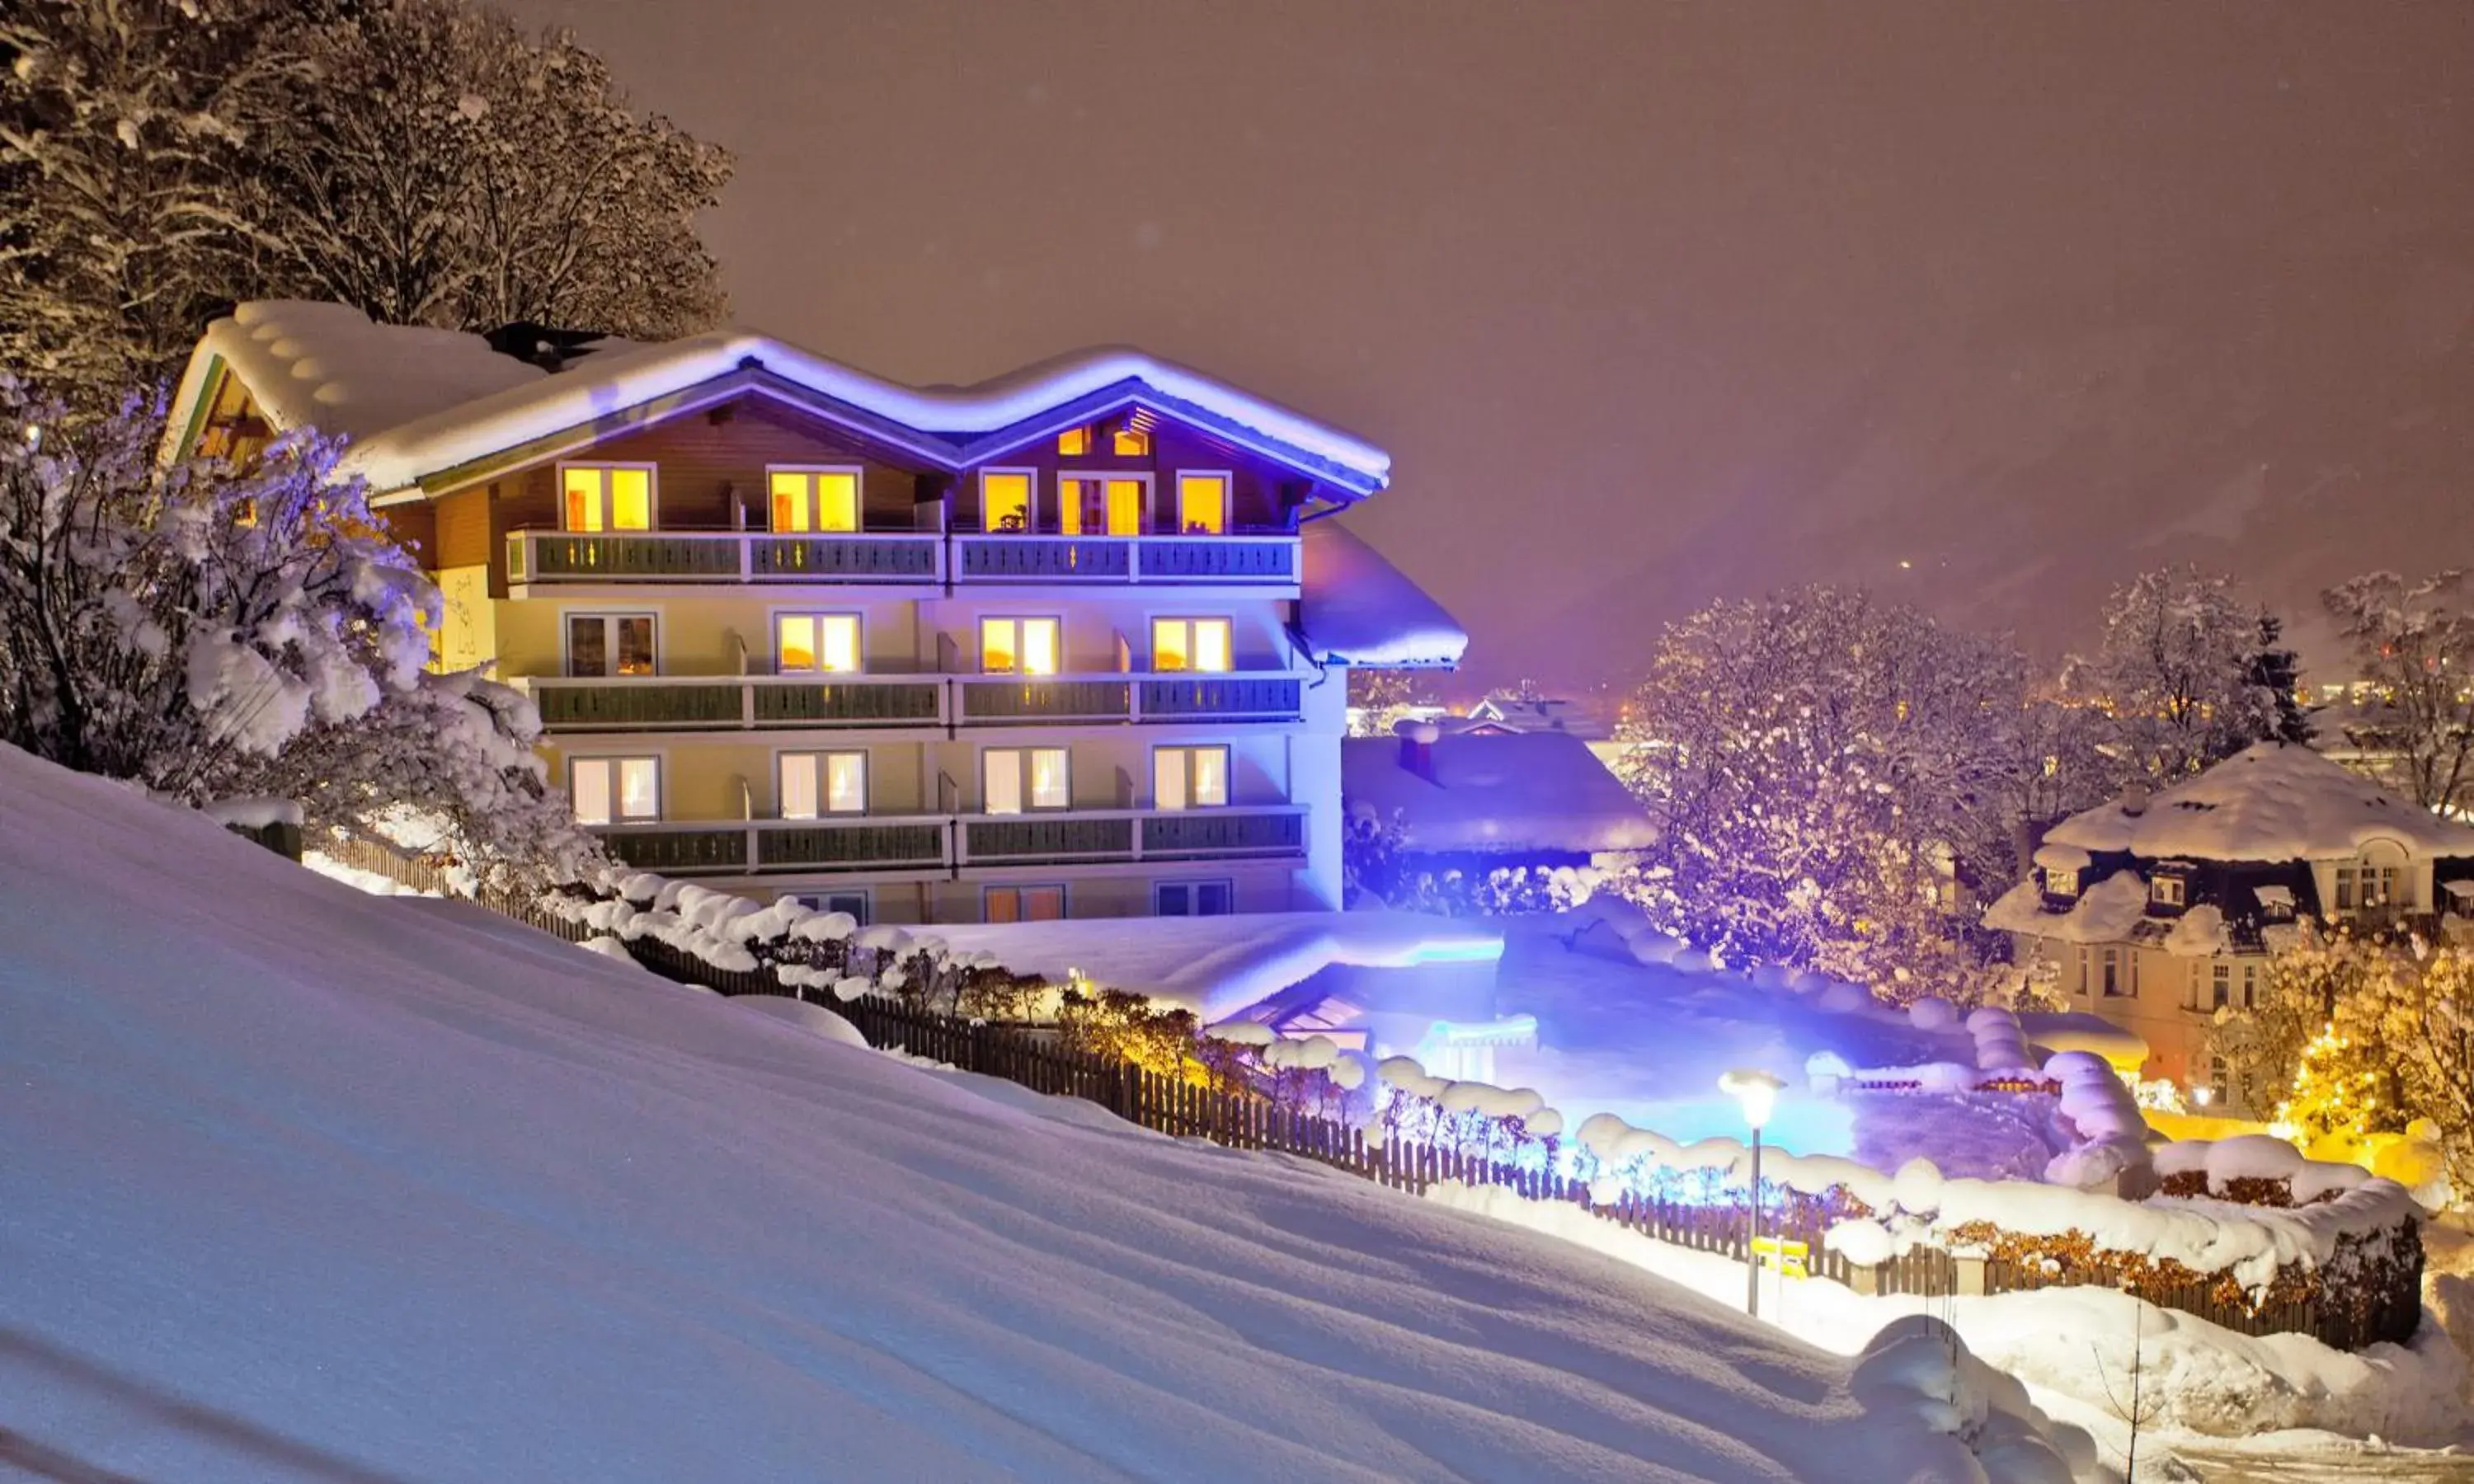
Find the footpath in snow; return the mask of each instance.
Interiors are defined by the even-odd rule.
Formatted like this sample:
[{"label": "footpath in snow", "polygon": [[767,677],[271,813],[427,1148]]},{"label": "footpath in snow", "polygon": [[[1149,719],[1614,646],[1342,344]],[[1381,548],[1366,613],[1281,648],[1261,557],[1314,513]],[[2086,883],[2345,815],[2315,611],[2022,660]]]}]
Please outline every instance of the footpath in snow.
[{"label": "footpath in snow", "polygon": [[1291,1161],[1152,1137],[1080,1105],[910,1065],[568,946],[454,903],[370,897],[276,859],[205,822],[0,749],[0,1387],[10,1448],[56,1474],[175,1480],[1175,1479],[1303,1479],[2046,1481],[2069,1477],[2012,1385],[1915,1334],[1861,1363],[1822,1352],[1605,1256]]}]

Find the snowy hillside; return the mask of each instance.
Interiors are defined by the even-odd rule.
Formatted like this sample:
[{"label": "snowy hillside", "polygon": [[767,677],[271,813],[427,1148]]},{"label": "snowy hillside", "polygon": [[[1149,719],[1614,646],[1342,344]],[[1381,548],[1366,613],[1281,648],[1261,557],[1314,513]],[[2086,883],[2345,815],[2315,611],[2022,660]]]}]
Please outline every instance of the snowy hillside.
[{"label": "snowy hillside", "polygon": [[126,792],[0,750],[0,1390],[14,1461],[177,1480],[1175,1478],[1368,1479],[1980,1479],[1953,1441],[1927,1434],[1917,1349],[1863,1374],[1609,1258],[1311,1168],[1142,1135],[1089,1109],[904,1064],[543,939],[457,904],[362,896]]}]

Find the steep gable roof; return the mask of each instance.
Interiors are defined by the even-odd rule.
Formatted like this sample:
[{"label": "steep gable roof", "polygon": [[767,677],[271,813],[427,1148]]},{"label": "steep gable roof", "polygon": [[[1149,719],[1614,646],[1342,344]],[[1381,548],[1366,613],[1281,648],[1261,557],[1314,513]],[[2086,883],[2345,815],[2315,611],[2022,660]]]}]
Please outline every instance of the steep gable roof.
[{"label": "steep gable roof", "polygon": [[356,310],[331,303],[247,303],[201,339],[174,414],[177,426],[206,390],[206,372],[217,356],[235,368],[279,426],[312,424],[354,438],[345,465],[380,492],[409,488],[439,474],[532,443],[606,425],[634,408],[728,381],[786,398],[956,468],[1065,426],[1138,402],[1301,469],[1354,496],[1373,493],[1389,482],[1390,455],[1363,440],[1185,367],[1121,346],[1073,351],[968,387],[908,387],[757,332],[731,330],[602,351],[555,375],[494,351],[480,336],[372,323]]},{"label": "steep gable roof", "polygon": [[1329,517],[1307,520],[1302,531],[1302,594],[1298,609],[1298,628],[1308,652],[1319,661],[1376,668],[1422,668],[1457,666],[1467,645],[1467,635],[1445,610],[1365,541]]}]

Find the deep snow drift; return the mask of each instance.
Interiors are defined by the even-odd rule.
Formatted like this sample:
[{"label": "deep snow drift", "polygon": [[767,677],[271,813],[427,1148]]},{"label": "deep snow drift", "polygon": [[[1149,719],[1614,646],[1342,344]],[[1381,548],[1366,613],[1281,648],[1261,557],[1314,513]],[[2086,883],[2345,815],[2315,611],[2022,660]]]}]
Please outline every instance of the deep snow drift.
[{"label": "deep snow drift", "polygon": [[1602,1256],[1298,1164],[1142,1135],[1090,1108],[903,1064],[563,945],[459,904],[362,895],[123,790],[0,750],[0,1384],[12,1448],[74,1468],[184,1481],[1194,1477],[1316,1479],[1933,1480],[1981,1477],[1922,1405],[1865,1410],[1856,1369]]}]

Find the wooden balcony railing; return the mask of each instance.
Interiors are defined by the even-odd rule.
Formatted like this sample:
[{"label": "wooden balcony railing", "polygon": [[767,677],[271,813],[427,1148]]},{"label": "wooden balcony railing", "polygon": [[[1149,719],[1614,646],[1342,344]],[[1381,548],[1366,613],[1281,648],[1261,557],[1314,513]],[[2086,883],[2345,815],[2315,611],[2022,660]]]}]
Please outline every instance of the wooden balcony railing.
[{"label": "wooden balcony railing", "polygon": [[944,579],[944,538],[930,532],[888,532],[780,535],[757,532],[622,532],[587,534],[518,530],[507,536],[507,568],[510,585],[571,583],[940,584]]},{"label": "wooden balcony railing", "polygon": [[563,732],[681,730],[853,729],[1201,722],[1294,722],[1300,716],[1301,681],[1286,672],[1209,674],[1108,673],[1037,677],[840,674],[830,676],[663,676],[600,678],[524,677],[515,682],[533,696],[546,729]]},{"label": "wooden balcony railing", "polygon": [[933,727],[945,723],[945,683],[939,677],[836,675],[832,676],[563,678],[530,678],[518,682],[533,695],[546,728],[553,731],[907,727]]},{"label": "wooden balcony railing", "polygon": [[689,583],[942,585],[950,578],[956,584],[1188,585],[1295,586],[1300,579],[1299,538],[1291,534],[1207,536],[1080,537],[998,533],[945,535],[906,531],[779,535],[762,532],[510,532],[507,537],[507,581],[516,586],[580,583]]},{"label": "wooden balcony railing", "polygon": [[1039,812],[995,816],[851,816],[801,821],[668,822],[598,826],[595,830],[619,859],[634,868],[670,874],[938,870],[978,866],[1133,863],[1151,860],[1178,861],[1296,858],[1304,854],[1304,809],[1294,805],[1242,806],[1176,811],[1125,810]]}]

